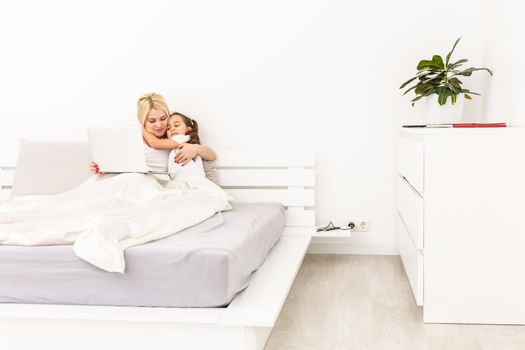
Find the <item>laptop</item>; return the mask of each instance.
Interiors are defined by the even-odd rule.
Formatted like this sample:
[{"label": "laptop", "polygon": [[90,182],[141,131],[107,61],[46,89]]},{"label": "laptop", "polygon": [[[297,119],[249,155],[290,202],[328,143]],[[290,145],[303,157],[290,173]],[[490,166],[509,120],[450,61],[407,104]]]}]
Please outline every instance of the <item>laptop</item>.
[{"label": "laptop", "polygon": [[140,127],[119,127],[117,128],[88,128],[88,135],[92,160],[99,166],[100,172],[109,174],[122,173],[139,173],[156,175],[156,177],[165,180],[171,179],[170,173],[165,172],[150,171],[146,164],[143,139]]}]

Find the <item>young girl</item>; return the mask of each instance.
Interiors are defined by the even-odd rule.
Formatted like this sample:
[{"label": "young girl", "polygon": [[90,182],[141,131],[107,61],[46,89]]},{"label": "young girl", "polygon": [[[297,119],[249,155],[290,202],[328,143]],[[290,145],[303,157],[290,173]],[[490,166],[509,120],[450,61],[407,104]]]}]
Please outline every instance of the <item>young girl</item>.
[{"label": "young girl", "polygon": [[[179,144],[184,144],[184,143],[200,145],[200,139],[198,133],[198,125],[196,121],[180,113],[175,112],[175,113],[170,114],[167,133],[168,138]],[[177,154],[181,151],[175,147],[170,153],[168,159],[168,172],[172,174],[174,178],[184,178],[192,176],[205,177],[205,174],[201,157],[197,155],[194,159],[190,160],[187,164],[183,165],[175,161]]]}]

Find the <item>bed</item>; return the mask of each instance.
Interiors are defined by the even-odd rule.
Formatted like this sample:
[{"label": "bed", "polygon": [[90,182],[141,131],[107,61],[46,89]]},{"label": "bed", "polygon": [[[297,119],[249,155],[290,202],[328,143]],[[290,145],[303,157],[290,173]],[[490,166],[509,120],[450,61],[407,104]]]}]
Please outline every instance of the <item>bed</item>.
[{"label": "bed", "polygon": [[21,303],[172,307],[219,307],[229,304],[236,294],[246,288],[253,272],[259,268],[268,253],[281,236],[284,225],[284,207],[279,203],[234,203],[232,210],[216,214],[204,222],[162,239],[145,244],[131,247],[126,250],[126,270],[124,274],[108,273],[78,258],[74,253],[71,245],[29,246],[0,245],[0,303]]},{"label": "bed", "polygon": [[[135,306],[47,304],[43,302],[30,304],[18,302],[14,299],[0,305],[0,333],[4,345],[10,349],[28,349],[34,347],[42,349],[88,349],[115,346],[137,349],[148,347],[159,349],[262,349],[270,333],[307,250],[315,222],[315,172],[313,155],[302,152],[220,150],[217,164],[220,184],[236,199],[232,215],[244,210],[246,213],[261,212],[265,208],[272,208],[274,218],[265,220],[279,226],[277,218],[280,213],[284,227],[275,239],[276,243],[267,242],[269,253],[255,273],[249,275],[244,282],[238,283],[241,293],[234,292],[213,303],[225,306],[208,308],[200,307],[166,307],[166,302],[152,303],[127,303]],[[41,138],[45,134],[47,139],[85,141],[84,130],[62,130],[50,132],[23,130],[3,130],[1,135],[0,172],[0,197],[8,198],[16,169],[16,157],[19,138]],[[247,202],[268,204],[242,204]],[[136,250],[145,249],[139,245]]]}]

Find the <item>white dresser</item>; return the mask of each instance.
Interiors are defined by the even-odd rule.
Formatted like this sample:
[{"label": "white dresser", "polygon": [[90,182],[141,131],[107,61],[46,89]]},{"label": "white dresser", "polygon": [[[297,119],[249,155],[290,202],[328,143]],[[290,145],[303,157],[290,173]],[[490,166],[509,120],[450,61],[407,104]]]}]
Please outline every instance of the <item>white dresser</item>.
[{"label": "white dresser", "polygon": [[404,129],[398,134],[398,165],[396,215],[399,251],[417,304],[422,305],[424,322],[437,323],[468,323],[525,324],[525,130],[521,128],[485,129]]}]

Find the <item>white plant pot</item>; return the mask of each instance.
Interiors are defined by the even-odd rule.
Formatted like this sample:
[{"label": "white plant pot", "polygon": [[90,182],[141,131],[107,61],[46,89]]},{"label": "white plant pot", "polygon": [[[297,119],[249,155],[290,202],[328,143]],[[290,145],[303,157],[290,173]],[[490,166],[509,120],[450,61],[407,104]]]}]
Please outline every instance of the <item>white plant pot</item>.
[{"label": "white plant pot", "polygon": [[426,120],[427,124],[432,124],[454,122],[461,122],[463,114],[464,101],[465,99],[463,94],[458,95],[457,99],[456,104],[452,105],[450,96],[447,100],[447,103],[442,106],[439,105],[438,100],[438,95],[434,94],[425,98],[426,108]]}]

